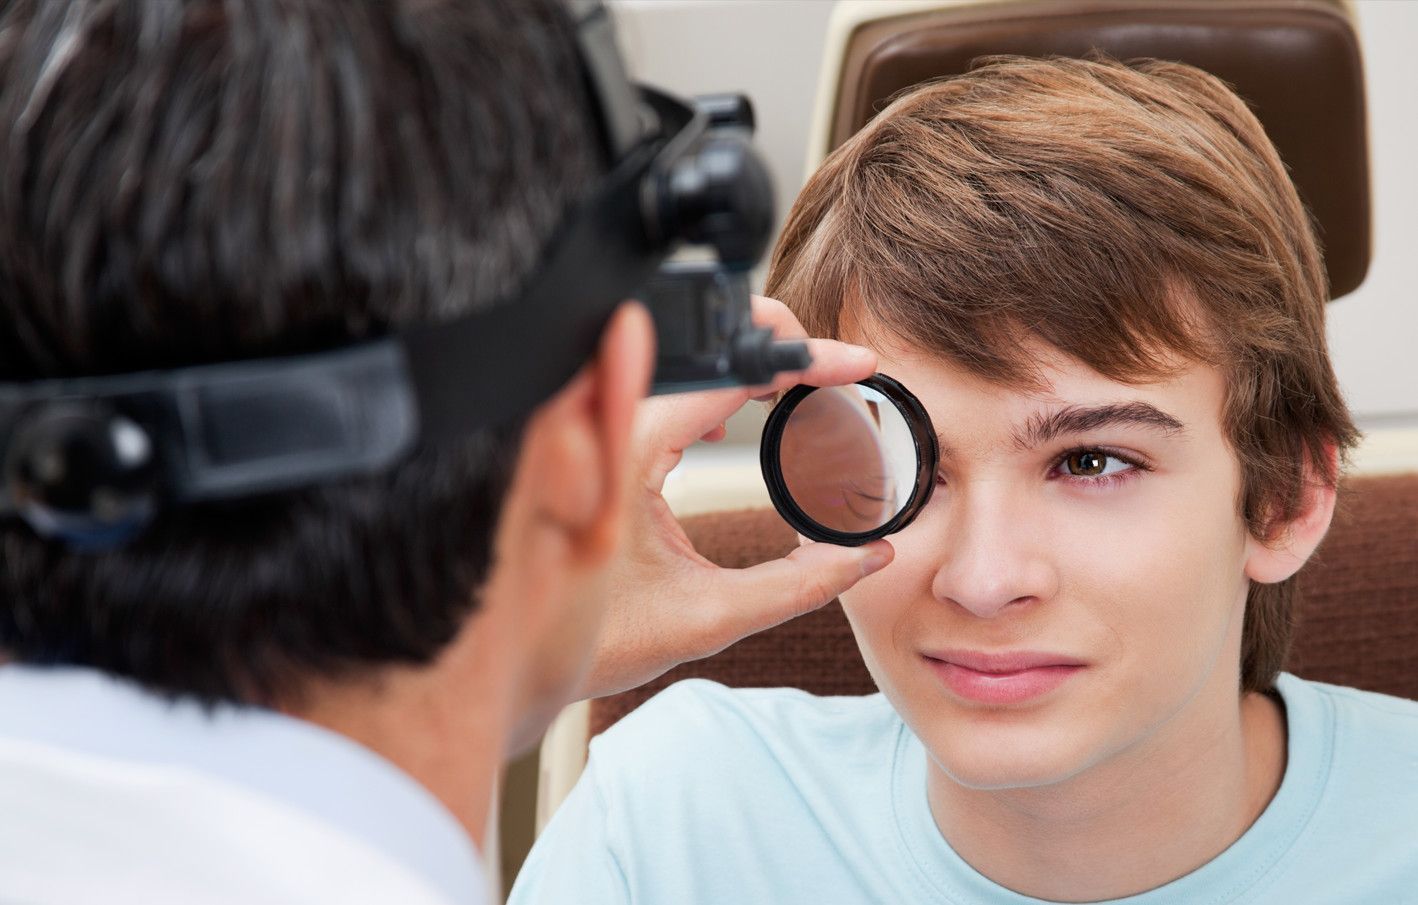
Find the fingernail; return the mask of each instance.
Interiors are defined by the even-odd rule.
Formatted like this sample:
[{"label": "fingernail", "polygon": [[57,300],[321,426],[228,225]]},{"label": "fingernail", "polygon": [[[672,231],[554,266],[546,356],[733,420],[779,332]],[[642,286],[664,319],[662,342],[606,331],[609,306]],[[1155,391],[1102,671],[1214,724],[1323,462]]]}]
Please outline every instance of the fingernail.
[{"label": "fingernail", "polygon": [[865,557],[862,562],[861,567],[863,577],[870,575],[886,566],[891,560],[890,553],[884,550],[878,549],[872,552]]}]

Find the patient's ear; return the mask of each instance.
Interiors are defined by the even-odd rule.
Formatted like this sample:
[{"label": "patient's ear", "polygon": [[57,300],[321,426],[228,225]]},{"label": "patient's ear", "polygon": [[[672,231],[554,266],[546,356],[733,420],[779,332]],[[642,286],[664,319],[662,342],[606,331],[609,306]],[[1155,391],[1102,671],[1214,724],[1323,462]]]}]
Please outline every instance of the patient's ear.
[{"label": "patient's ear", "polygon": [[[1305,468],[1305,497],[1300,511],[1293,520],[1280,527],[1272,540],[1264,541],[1251,536],[1247,541],[1246,577],[1261,583],[1276,583],[1289,578],[1300,570],[1317,548],[1327,532],[1334,514],[1337,494],[1335,485],[1318,474],[1308,461]],[[1326,450],[1330,460],[1330,473],[1337,477],[1336,450],[1330,445]]]}]

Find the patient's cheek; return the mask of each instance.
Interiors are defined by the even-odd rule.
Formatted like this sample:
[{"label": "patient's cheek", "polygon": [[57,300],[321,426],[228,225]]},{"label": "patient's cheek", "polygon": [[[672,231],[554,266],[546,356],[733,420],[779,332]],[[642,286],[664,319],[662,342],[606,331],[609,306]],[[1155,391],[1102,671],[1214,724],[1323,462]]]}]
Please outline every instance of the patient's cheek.
[{"label": "patient's cheek", "polygon": [[898,548],[898,558],[879,572],[867,577],[840,597],[843,609],[852,627],[865,662],[880,686],[889,680],[881,671],[892,667],[892,660],[900,657],[912,647],[911,638],[918,633],[919,613],[923,603],[912,589],[916,583],[910,580],[909,564],[901,561]]}]

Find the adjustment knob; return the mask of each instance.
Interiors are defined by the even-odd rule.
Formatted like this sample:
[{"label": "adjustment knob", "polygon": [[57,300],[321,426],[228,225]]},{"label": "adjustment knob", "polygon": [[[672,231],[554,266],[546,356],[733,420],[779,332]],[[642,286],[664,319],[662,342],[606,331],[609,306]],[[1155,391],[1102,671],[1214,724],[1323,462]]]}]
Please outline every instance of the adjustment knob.
[{"label": "adjustment knob", "polygon": [[99,548],[117,545],[133,536],[149,523],[157,508],[158,469],[155,449],[146,429],[102,402],[59,402],[41,406],[24,416],[15,429],[5,464],[6,482],[18,511],[39,535],[57,538],[81,548]]},{"label": "adjustment knob", "polygon": [[745,129],[751,132],[755,130],[755,115],[751,100],[746,95],[733,93],[721,93],[695,96],[694,103],[696,110],[708,117],[711,128],[736,127]]}]

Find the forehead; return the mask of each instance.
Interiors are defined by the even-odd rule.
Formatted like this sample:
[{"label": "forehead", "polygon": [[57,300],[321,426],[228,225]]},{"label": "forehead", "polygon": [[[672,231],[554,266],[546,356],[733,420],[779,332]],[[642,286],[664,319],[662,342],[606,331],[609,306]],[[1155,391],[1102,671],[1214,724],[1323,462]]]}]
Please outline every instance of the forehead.
[{"label": "forehead", "polygon": [[[874,349],[879,357],[878,370],[901,381],[922,401],[941,437],[956,445],[973,439],[995,444],[1007,435],[1012,440],[1027,439],[1044,420],[1060,412],[1103,407],[1131,407],[1135,418],[1109,421],[1110,427],[1129,430],[1149,430],[1160,435],[1220,435],[1225,394],[1224,374],[1217,366],[1176,359],[1167,362],[1165,377],[1129,382],[1112,379],[1038,341],[1029,341],[1027,350],[1036,367],[1036,383],[1015,384],[981,378],[962,364],[935,353],[857,336],[852,339]],[[1167,418],[1178,423],[1169,428]]]}]

